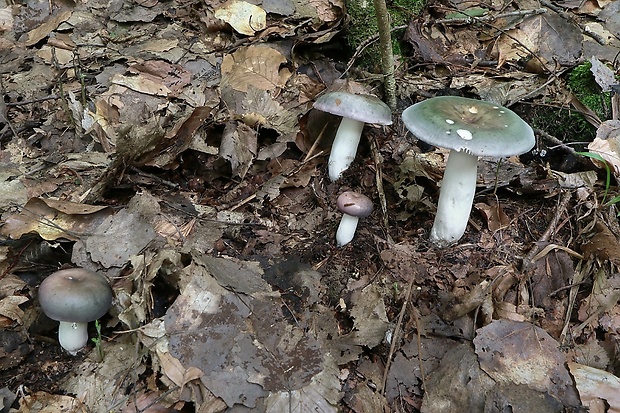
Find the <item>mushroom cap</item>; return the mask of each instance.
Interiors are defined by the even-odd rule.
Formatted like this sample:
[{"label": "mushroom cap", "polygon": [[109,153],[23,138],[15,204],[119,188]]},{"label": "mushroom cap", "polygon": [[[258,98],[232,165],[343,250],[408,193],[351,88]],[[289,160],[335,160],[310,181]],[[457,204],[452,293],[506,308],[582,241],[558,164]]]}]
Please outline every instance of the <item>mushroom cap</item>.
[{"label": "mushroom cap", "polygon": [[342,213],[360,218],[366,217],[370,215],[373,209],[373,204],[371,199],[364,195],[351,191],[346,191],[339,195],[337,199],[337,204],[338,208]]},{"label": "mushroom cap", "polygon": [[385,125],[392,125],[391,110],[385,103],[375,96],[354,94],[340,91],[341,92],[333,92],[324,94],[316,100],[313,106],[316,109],[329,113],[367,123],[371,123]]},{"label": "mushroom cap", "polygon": [[515,113],[508,109],[490,102],[454,96],[444,96],[431,98],[413,105],[402,112],[402,119],[406,126],[416,137],[425,142],[436,146],[467,153],[478,156],[503,157],[522,154],[532,149],[535,144],[535,137],[532,128]]},{"label": "mushroom cap", "polygon": [[112,299],[112,290],[105,277],[95,272],[81,268],[72,268],[58,271],[48,276],[41,284],[39,288],[39,301],[45,314],[52,319],[65,322],[85,323],[95,320],[105,315],[111,305]]}]

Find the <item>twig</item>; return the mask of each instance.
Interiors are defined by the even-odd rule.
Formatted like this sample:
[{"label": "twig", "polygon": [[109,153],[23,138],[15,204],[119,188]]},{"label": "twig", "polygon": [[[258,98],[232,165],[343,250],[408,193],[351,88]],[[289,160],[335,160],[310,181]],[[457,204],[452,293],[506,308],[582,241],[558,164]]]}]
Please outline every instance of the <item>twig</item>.
[{"label": "twig", "polygon": [[[380,39],[377,33],[376,35],[371,36],[366,39],[358,45],[353,55],[348,62],[346,67],[341,76],[342,78],[349,71],[355,62],[364,51],[368,47],[373,43]],[[407,28],[407,25],[400,25],[402,26],[396,26],[389,31],[392,32],[399,30],[403,30]]]},{"label": "twig", "polygon": [[547,8],[536,8],[538,9],[522,10],[515,11],[496,14],[490,14],[480,17],[473,16],[469,16],[461,18],[449,18],[439,19],[433,22],[436,24],[440,24],[455,25],[471,24],[476,22],[480,22],[493,21],[502,18],[511,17],[528,16],[542,14],[547,12]]},{"label": "twig", "polygon": [[395,243],[390,235],[387,205],[385,194],[383,187],[382,162],[380,153],[377,146],[376,139],[369,139],[371,151],[375,165],[375,174],[377,190],[381,208],[383,221],[383,225],[385,229],[386,239],[389,246],[393,246]]},{"label": "twig", "polygon": [[392,336],[392,339],[389,353],[387,358],[381,385],[380,390],[380,394],[385,394],[385,390],[389,371],[391,363],[392,358],[394,354],[397,344],[400,339],[400,335],[402,323],[403,318],[410,299],[412,288],[416,277],[412,274],[407,290],[398,318],[396,325],[394,327],[394,332]]},{"label": "twig", "polygon": [[571,191],[565,191],[562,195],[555,213],[546,230],[528,253],[524,259],[521,266],[521,271],[525,272],[534,261],[534,257],[540,252],[541,248],[538,244],[548,241],[553,233],[556,229],[559,221],[566,211],[569,202],[571,198]]}]

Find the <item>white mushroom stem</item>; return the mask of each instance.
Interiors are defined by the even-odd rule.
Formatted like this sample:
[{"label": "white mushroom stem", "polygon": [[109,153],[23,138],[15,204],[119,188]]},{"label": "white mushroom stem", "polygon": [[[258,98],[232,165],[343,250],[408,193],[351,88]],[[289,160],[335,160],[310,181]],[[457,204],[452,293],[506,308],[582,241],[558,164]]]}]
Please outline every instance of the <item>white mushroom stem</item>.
[{"label": "white mushroom stem", "polygon": [[60,345],[69,353],[74,356],[78,351],[85,346],[88,340],[87,323],[62,322],[61,320],[59,327],[59,332],[58,336]]},{"label": "white mushroom stem", "polygon": [[431,242],[440,247],[446,247],[456,242],[461,238],[465,231],[471,211],[476,188],[477,168],[478,157],[451,149],[447,163],[441,186],[436,218],[430,236]]},{"label": "white mushroom stem", "polygon": [[341,122],[336,134],[331,150],[328,166],[329,178],[333,182],[339,179],[342,173],[346,170],[355,158],[360,139],[364,125],[364,122],[359,121],[349,118],[344,117]]},{"label": "white mushroom stem", "polygon": [[337,246],[341,247],[351,242],[354,237],[356,230],[358,224],[359,218],[348,214],[343,214],[341,221],[337,230],[336,235]]}]

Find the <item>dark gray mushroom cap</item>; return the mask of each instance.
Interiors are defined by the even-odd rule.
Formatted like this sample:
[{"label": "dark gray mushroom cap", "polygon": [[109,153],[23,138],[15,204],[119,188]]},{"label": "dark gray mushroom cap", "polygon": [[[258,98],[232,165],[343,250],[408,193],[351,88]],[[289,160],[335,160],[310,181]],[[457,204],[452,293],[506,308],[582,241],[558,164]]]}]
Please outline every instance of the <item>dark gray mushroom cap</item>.
[{"label": "dark gray mushroom cap", "polygon": [[516,114],[512,111],[504,107],[489,102],[461,97],[445,96],[428,99],[413,105],[405,110],[402,114],[403,121],[408,129],[419,139],[430,144],[440,147],[463,152],[478,156],[503,157],[521,154],[529,151],[535,144],[535,137],[532,128]]},{"label": "dark gray mushroom cap", "polygon": [[313,106],[316,109],[339,116],[350,118],[361,122],[388,125],[392,125],[391,111],[389,107],[382,101],[376,97],[369,95],[361,95],[344,92],[332,92],[323,95],[316,100]]},{"label": "dark gray mushroom cap", "polygon": [[44,312],[50,318],[58,321],[82,323],[93,321],[105,315],[111,305],[112,299],[112,290],[105,277],[95,272],[81,268],[74,268],[54,272],[42,282],[39,288],[39,301]]},{"label": "dark gray mushroom cap", "polygon": [[361,218],[369,216],[373,209],[372,200],[366,196],[352,191],[346,191],[339,195],[337,199],[337,206],[341,212],[345,213],[345,214]]}]

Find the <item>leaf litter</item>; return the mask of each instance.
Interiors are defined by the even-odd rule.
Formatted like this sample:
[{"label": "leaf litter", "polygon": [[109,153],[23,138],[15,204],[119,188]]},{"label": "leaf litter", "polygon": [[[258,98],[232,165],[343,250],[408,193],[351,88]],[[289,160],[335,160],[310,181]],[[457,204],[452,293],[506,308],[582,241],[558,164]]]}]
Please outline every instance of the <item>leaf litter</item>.
[{"label": "leaf litter", "polygon": [[[3,105],[0,109],[2,224],[0,324],[4,408],[27,412],[58,411],[67,406],[76,411],[321,411],[487,411],[571,411],[585,404],[593,411],[617,411],[617,358],[619,229],[614,205],[601,206],[601,190],[611,190],[593,169],[608,167],[613,180],[618,178],[615,118],[596,121],[597,136],[587,149],[602,156],[603,162],[567,164],[572,152],[541,134],[535,153],[503,163],[481,162],[476,209],[462,244],[441,252],[426,244],[446,154],[415,144],[396,129],[369,126],[365,133],[380,154],[371,157],[365,141],[351,170],[336,184],[324,180],[325,159],[337,122],[309,109],[322,90],[342,88],[340,63],[316,50],[337,43],[347,12],[342,1],[182,4],[150,0],[136,3],[28,4],[0,8]],[[614,59],[619,43],[614,19],[617,1],[557,6],[534,2],[531,9],[471,8],[468,2],[453,2],[454,11],[435,1],[407,26],[404,40],[413,48],[398,76],[402,107],[442,90],[471,94],[502,104],[516,105],[533,120],[534,105],[571,104],[594,121],[599,117],[582,103],[567,97],[563,74],[583,59],[592,61],[592,75],[603,91],[614,88]],[[112,308],[102,320],[104,334],[79,357],[68,358],[53,341],[55,324],[39,315],[35,288],[45,275],[65,264],[83,266],[106,273],[116,294]],[[378,211],[360,225],[358,237],[348,248],[335,249],[333,234],[340,216],[333,206],[337,194],[350,188],[387,198],[386,219]],[[377,92],[377,84],[353,71],[345,86],[363,93]],[[376,178],[388,182],[379,193]]]}]

